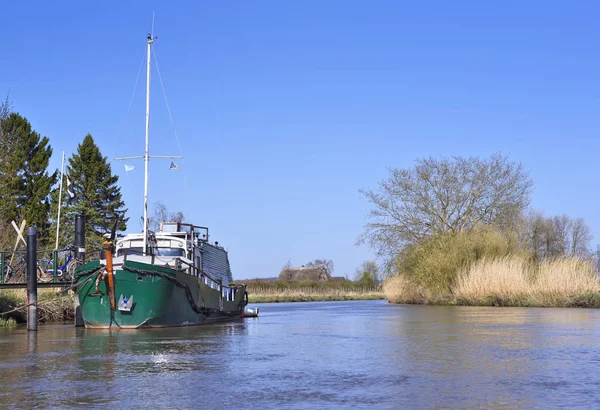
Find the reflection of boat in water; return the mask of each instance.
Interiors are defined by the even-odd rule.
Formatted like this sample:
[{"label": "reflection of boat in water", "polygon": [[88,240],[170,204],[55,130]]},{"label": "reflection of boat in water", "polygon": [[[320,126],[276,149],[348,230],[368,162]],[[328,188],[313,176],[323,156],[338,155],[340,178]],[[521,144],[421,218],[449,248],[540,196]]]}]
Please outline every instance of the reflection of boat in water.
[{"label": "reflection of boat in water", "polygon": [[[227,252],[217,243],[209,244],[208,228],[182,223],[162,223],[159,232],[151,233],[148,229],[147,207],[148,199],[148,168],[149,92],[148,88],[146,103],[146,150],[145,157],[144,222],[143,233],[127,235],[116,243],[116,256],[110,249],[105,260],[88,263],[77,270],[79,302],[85,326],[92,328],[108,328],[112,327],[129,328],[179,326],[195,325],[233,319],[242,317],[248,298],[245,286],[229,286],[232,279]],[[150,52],[153,39],[149,34],[148,39],[147,84],[150,85]]]}]

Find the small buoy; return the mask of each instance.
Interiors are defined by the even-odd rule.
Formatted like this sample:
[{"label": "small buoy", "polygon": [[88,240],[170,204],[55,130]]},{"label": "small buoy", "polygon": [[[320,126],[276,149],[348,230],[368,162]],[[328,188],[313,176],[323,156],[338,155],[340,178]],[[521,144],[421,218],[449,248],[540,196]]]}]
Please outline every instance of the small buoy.
[{"label": "small buoy", "polygon": [[258,317],[259,312],[259,308],[253,308],[245,307],[242,317]]}]

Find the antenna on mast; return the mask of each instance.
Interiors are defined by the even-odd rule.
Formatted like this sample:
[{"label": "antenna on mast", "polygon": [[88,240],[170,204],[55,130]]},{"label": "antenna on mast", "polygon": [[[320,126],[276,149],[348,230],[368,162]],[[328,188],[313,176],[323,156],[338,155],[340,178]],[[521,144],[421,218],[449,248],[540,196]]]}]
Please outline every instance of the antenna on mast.
[{"label": "antenna on mast", "polygon": [[154,38],[154,27],[155,15],[155,11],[153,11],[152,24],[151,33],[151,37]]}]

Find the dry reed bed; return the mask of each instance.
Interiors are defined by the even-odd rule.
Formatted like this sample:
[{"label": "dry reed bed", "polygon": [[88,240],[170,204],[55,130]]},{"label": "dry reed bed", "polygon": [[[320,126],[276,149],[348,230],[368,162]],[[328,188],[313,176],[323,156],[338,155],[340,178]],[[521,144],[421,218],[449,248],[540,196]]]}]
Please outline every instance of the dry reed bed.
[{"label": "dry reed bed", "polygon": [[467,269],[460,273],[450,295],[433,295],[403,276],[393,276],[384,283],[383,289],[387,299],[393,303],[444,303],[469,305],[562,307],[577,306],[586,307],[600,307],[600,284],[590,263],[572,258],[556,259],[530,265],[523,257],[506,257],[492,260],[484,259],[475,262]]},{"label": "dry reed bed", "polygon": [[361,300],[385,299],[383,292],[373,287],[362,287],[358,286],[346,287],[339,287],[311,285],[307,286],[278,286],[277,284],[267,285],[256,285],[248,284],[249,302],[254,303],[281,302],[320,301]]}]

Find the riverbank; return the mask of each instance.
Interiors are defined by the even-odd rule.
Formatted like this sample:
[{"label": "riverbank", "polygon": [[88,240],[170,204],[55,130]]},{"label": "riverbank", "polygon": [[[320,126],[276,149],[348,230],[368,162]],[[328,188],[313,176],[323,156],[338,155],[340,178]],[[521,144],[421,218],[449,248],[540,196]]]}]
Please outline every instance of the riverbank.
[{"label": "riverbank", "polygon": [[562,259],[550,260],[535,264],[528,263],[527,259],[515,257],[507,257],[493,260],[479,260],[460,273],[449,293],[434,292],[423,287],[410,278],[402,275],[393,276],[384,281],[383,290],[386,298],[391,303],[487,306],[537,307],[577,307],[600,308],[600,283],[591,265],[587,262],[574,259]]},{"label": "riverbank", "polygon": [[329,282],[307,281],[296,282],[278,281],[273,282],[263,281],[250,281],[246,282],[250,303],[304,302],[315,301],[333,301],[356,300],[380,300],[386,298],[381,288],[376,286],[364,286],[351,281],[339,282]]},{"label": "riverbank", "polygon": [[[58,294],[60,288],[49,288],[38,290],[38,320],[40,323],[61,322],[69,321],[74,319],[74,309],[73,296],[72,292],[65,294]],[[27,309],[27,294],[25,289],[8,290],[4,289],[0,291],[0,327],[10,327],[22,323],[26,323]]]},{"label": "riverbank", "polygon": [[363,300],[382,300],[386,298],[382,291],[362,292],[342,292],[316,292],[312,291],[308,292],[296,291],[291,291],[287,292],[282,292],[278,294],[249,294],[249,303],[273,303],[296,302],[330,301]]}]

